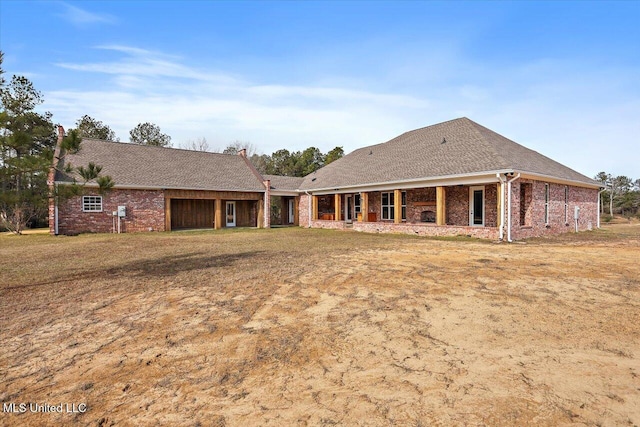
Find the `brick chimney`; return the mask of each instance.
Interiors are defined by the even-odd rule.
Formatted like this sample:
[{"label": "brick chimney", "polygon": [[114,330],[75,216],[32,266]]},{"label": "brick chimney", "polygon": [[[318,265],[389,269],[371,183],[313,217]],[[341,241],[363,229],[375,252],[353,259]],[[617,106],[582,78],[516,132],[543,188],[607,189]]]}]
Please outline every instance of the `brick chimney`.
[{"label": "brick chimney", "polygon": [[247,152],[246,148],[242,148],[244,149],[239,150],[238,155],[240,155],[242,157],[246,158],[247,156]]},{"label": "brick chimney", "polygon": [[57,125],[58,137],[51,166],[48,173],[47,182],[49,194],[48,218],[50,234],[53,235],[57,234],[57,203],[55,191],[55,178],[56,172],[61,155],[62,145],[65,134],[64,129],[62,125]]}]

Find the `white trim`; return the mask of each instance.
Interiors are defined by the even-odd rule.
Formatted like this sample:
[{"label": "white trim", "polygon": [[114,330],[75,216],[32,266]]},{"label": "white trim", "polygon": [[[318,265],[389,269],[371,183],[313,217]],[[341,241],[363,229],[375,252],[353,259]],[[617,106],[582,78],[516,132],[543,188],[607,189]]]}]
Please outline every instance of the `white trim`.
[{"label": "white trim", "polygon": [[[485,212],[486,208],[485,193],[485,186],[470,186],[469,189],[469,226],[474,227],[485,227]],[[482,191],[482,220],[481,224],[474,224],[474,214],[473,210],[475,209],[474,202],[474,195],[475,191]]]},{"label": "white trim", "polygon": [[[100,195],[84,195],[86,196],[81,196],[82,212],[91,213],[98,213],[103,212],[103,197]],[[86,205],[93,206],[97,206],[98,204],[97,199],[99,199],[99,209],[86,209]],[[93,198],[94,200],[93,202],[89,201],[85,202],[85,198]]]},{"label": "white trim", "polygon": [[530,172],[520,171],[521,177],[524,179],[531,179],[539,181],[547,182],[551,183],[569,185],[578,187],[595,188],[601,188],[602,185],[600,183],[596,184],[589,184],[584,182],[567,179],[560,178],[549,175],[539,174]]},{"label": "white trim", "polygon": [[513,173],[512,169],[497,171],[468,174],[452,175],[436,177],[430,177],[406,180],[377,183],[370,183],[340,187],[336,187],[304,190],[318,195],[360,192],[392,191],[396,189],[410,189],[426,187],[481,184],[496,183],[499,181],[495,174]]},{"label": "white trim", "polygon": [[604,191],[608,191],[607,190],[606,188],[598,192],[597,199],[597,228],[601,228],[601,215],[600,210],[601,212],[601,202],[600,204],[601,195]]},{"label": "white trim", "polygon": [[[226,201],[225,208],[225,226],[228,227],[236,227],[236,202],[234,201]],[[229,206],[232,205],[233,207],[233,221],[229,223]]]},{"label": "white trim", "polygon": [[544,218],[545,226],[549,226],[550,222],[550,184],[545,182],[544,185],[545,185],[544,190]]},{"label": "white trim", "polygon": [[[353,194],[350,193],[345,195],[344,208],[344,221],[348,223],[352,223],[354,218],[352,212],[350,212],[349,205],[349,200],[351,200],[351,206],[353,209]],[[351,216],[351,218],[348,217]]]},{"label": "white trim", "polygon": [[367,193],[384,192],[398,190],[409,190],[417,188],[438,187],[448,187],[458,185],[497,184],[499,181],[495,174],[493,175],[484,175],[476,177],[472,179],[466,178],[462,178],[447,180],[439,180],[427,181],[429,180],[413,181],[405,184],[365,185],[350,187],[338,188],[319,190],[308,190],[319,196],[330,194],[361,193],[365,192]]},{"label": "white trim", "polygon": [[294,224],[295,222],[295,199],[290,198],[292,199],[286,199],[288,200],[287,204],[288,212],[288,224]]},{"label": "white trim", "polygon": [[[294,197],[298,196],[302,193],[297,191],[279,190],[271,190],[270,193],[271,196],[287,196]],[[209,191],[220,191],[218,190],[206,190]],[[231,191],[229,190],[220,190],[223,191]]]},{"label": "white trim", "polygon": [[505,182],[506,182],[500,174],[497,174],[497,176],[500,181],[500,213],[499,211],[500,218],[499,239],[502,241],[504,238],[504,233],[505,223],[504,225],[505,217],[505,203],[506,205],[505,196]]}]

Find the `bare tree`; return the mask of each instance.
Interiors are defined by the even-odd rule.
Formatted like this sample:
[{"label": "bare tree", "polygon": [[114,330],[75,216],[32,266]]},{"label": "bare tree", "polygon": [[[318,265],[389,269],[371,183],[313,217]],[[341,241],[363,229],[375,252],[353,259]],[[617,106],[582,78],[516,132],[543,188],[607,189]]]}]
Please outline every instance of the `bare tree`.
[{"label": "bare tree", "polygon": [[236,154],[242,150],[242,149],[246,149],[246,154],[248,158],[250,158],[257,153],[257,149],[252,143],[236,140],[228,145],[223,151],[224,154]]},{"label": "bare tree", "polygon": [[217,152],[211,149],[205,137],[202,137],[195,140],[189,140],[179,146],[179,148],[195,151],[208,152]]}]

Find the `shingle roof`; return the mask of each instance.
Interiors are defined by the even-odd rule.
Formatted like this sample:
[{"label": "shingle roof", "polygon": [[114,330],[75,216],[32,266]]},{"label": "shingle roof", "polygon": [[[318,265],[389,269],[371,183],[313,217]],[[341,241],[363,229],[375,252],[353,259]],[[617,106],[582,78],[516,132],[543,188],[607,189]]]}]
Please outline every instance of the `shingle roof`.
[{"label": "shingle roof", "polygon": [[307,176],[300,188],[304,190],[338,188],[350,186],[442,177],[507,170],[513,170],[578,182],[590,185],[599,185],[595,181],[551,159],[512,141],[476,123],[465,117],[407,132],[387,142],[358,149]]},{"label": "shingle roof", "polygon": [[[102,167],[102,175],[108,175],[112,177],[117,187],[167,188],[228,191],[265,191],[263,185],[240,156],[141,145],[130,143],[111,142],[87,138],[83,138],[80,152],[66,156],[59,166],[59,170],[64,170],[65,164],[71,163],[74,167],[87,166],[90,161]],[[58,171],[55,181],[72,181],[72,177]]]},{"label": "shingle roof", "polygon": [[293,191],[298,190],[304,181],[304,177],[294,177],[274,175],[263,175],[264,179],[271,181],[271,190]]}]

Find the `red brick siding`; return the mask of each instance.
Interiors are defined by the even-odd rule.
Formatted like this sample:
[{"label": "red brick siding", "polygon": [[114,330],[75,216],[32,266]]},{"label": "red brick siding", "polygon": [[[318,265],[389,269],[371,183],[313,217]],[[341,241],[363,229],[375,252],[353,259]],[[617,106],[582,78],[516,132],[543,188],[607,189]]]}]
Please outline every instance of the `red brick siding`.
[{"label": "red brick siding", "polygon": [[[446,221],[448,225],[465,226],[469,226],[469,208],[470,186],[451,186],[446,188]],[[497,198],[498,186],[495,184],[484,185],[484,219],[485,227],[497,227],[497,218],[498,214],[497,205]]]},{"label": "red brick siding", "polygon": [[498,207],[497,208],[499,186],[496,184],[489,184],[485,186],[485,196],[484,200],[485,204],[485,215],[484,222],[486,227],[497,227]]},{"label": "red brick siding", "polygon": [[469,187],[465,186],[452,186],[450,187],[446,187],[446,223],[449,225],[464,226],[469,226]]},{"label": "red brick siding", "polygon": [[341,230],[346,228],[346,222],[344,221],[338,221],[318,220],[312,220],[311,225],[312,223],[312,228],[336,229],[337,229]]},{"label": "red brick siding", "polygon": [[299,212],[298,211],[299,219],[299,226],[304,227],[309,227],[309,218],[311,206],[310,207],[311,201],[311,196],[306,194],[302,194],[297,200],[299,204],[298,206]]},{"label": "red brick siding", "polygon": [[368,196],[369,209],[369,213],[375,213],[376,215],[377,221],[382,221],[381,198],[381,192],[371,192]]},{"label": "red brick siding", "polygon": [[[545,194],[545,181],[527,180],[522,179],[512,183],[512,239],[520,239],[537,236],[552,235],[575,231],[574,210],[576,206],[580,206],[580,216],[578,228],[581,231],[597,227],[597,210],[598,190],[579,187],[569,186],[567,221],[565,221],[565,185],[549,183],[549,224],[544,224]],[[527,211],[524,215],[530,226],[520,226],[521,210],[521,185],[523,184],[531,184],[531,202]]]},{"label": "red brick siding", "polygon": [[435,219],[436,206],[415,206],[416,202],[436,202],[436,191],[434,187],[430,188],[424,188],[407,190],[407,208],[406,223],[421,223],[421,216],[423,211],[431,211]]},{"label": "red brick siding", "polygon": [[353,222],[353,230],[357,231],[373,233],[398,233],[425,236],[468,236],[487,239],[498,239],[499,230],[494,227],[445,226],[440,226],[422,223],[418,224],[406,223],[396,224],[387,222],[369,223]]},{"label": "red brick siding", "polygon": [[[113,223],[112,212],[117,210],[117,206],[126,206],[126,216],[121,223],[121,232],[161,231],[165,231],[164,196],[162,190],[127,190],[115,189],[110,191],[103,196],[103,212],[82,212],[82,196],[73,197],[59,204],[58,214],[59,220],[59,234],[74,234],[90,232],[108,233],[112,231]],[[87,191],[85,195],[99,195]]]}]

